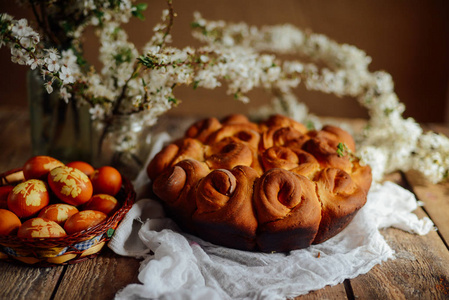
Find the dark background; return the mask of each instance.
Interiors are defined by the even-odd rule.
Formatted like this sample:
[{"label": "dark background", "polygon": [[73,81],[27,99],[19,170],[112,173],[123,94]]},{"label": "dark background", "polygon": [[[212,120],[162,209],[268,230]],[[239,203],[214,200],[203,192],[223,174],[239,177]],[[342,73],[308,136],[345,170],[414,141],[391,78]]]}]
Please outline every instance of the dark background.
[{"label": "dark background", "polygon": [[[370,71],[385,70],[391,74],[395,82],[395,88],[400,100],[406,104],[405,116],[414,118],[420,122],[449,122],[449,0],[361,0],[357,1],[345,0],[321,0],[309,1],[287,0],[280,1],[266,0],[219,0],[215,1],[199,0],[174,0],[174,8],[178,15],[173,30],[173,45],[180,47],[189,45],[198,46],[197,42],[190,35],[190,25],[194,11],[200,11],[205,19],[239,22],[243,21],[251,25],[270,25],[288,23],[323,34],[339,42],[353,45],[363,50],[372,58]],[[213,91],[201,89],[193,91],[191,87],[180,87],[176,92],[176,96],[184,101],[178,107],[172,110],[169,114],[190,114],[222,116],[234,112],[245,112],[268,101],[269,97],[261,91],[250,92],[251,105],[243,105],[225,94],[225,87]],[[29,68],[11,63],[9,49],[2,47],[0,51],[0,109],[15,108],[27,109],[25,73]],[[324,116],[367,117],[366,111],[350,98],[339,99],[332,95],[327,95],[317,92],[309,92],[301,88],[298,92],[300,99],[307,104],[312,112]],[[139,1],[149,3],[145,21],[134,20],[125,26],[131,40],[139,48],[148,41],[154,24],[159,21],[161,10],[166,7],[165,0]],[[24,17],[32,19],[31,11],[17,6],[15,1],[2,0],[0,4],[0,12],[6,12],[18,19]],[[91,29],[87,30],[85,43],[86,55],[90,62],[97,66],[98,43]]]}]

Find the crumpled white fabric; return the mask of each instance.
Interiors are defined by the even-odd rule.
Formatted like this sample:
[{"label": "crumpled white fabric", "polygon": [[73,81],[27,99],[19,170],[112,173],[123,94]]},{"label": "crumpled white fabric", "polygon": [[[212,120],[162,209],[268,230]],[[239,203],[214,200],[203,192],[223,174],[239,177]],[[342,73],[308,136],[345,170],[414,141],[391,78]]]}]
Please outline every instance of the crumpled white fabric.
[{"label": "crumpled white fabric", "polygon": [[[345,230],[324,243],[288,253],[277,253],[271,254],[246,252],[213,245],[189,234],[183,234],[172,220],[165,217],[163,209],[157,201],[150,199],[142,199],[136,202],[120,224],[109,244],[110,248],[119,255],[143,258],[139,271],[138,278],[141,284],[130,284],[116,294],[117,299],[283,299],[300,295],[323,288],[327,285],[334,285],[368,272],[374,266],[394,257],[394,252],[380,234],[379,228],[394,227],[413,233],[423,235],[435,228],[429,218],[418,219],[412,212],[420,205],[412,193],[391,182],[373,185],[368,196],[367,204],[362,208]],[[148,181],[142,174],[135,182],[136,189],[143,195]]]},{"label": "crumpled white fabric", "polygon": [[434,228],[429,218],[418,219],[412,212],[419,205],[413,194],[390,181],[380,185],[374,185],[369,194],[367,204],[363,207],[345,230],[331,239],[319,245],[313,245],[306,249],[292,251],[286,254],[280,253],[270,254],[246,252],[213,245],[193,236],[181,233],[175,223],[170,219],[164,217],[163,209],[157,201],[149,199],[142,199],[135,204],[119,226],[109,245],[112,250],[118,254],[143,258],[137,279],[143,284],[130,284],[115,295],[117,299],[282,299],[308,293],[310,291],[320,289],[327,285],[334,285],[367,272],[375,265],[394,257],[394,253],[379,232],[379,228],[396,227],[416,234],[425,234]]}]

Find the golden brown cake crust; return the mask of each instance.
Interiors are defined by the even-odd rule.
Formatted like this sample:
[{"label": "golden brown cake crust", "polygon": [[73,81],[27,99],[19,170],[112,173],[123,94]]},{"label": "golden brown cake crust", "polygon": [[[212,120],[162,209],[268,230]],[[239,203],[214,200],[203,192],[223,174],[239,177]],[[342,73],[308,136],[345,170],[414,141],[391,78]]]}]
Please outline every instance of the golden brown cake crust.
[{"label": "golden brown cake crust", "polygon": [[193,221],[196,227],[202,229],[196,231],[199,237],[211,242],[233,248],[245,250],[255,250],[255,244],[256,232],[258,224],[255,215],[252,202],[253,189],[254,183],[258,176],[257,172],[250,167],[244,166],[237,166],[230,171],[225,169],[214,170],[201,180],[197,188],[196,197],[197,209],[193,216]]},{"label": "golden brown cake crust", "polygon": [[351,135],[340,128],[328,125],[319,130],[308,131],[305,126],[285,116],[275,115],[260,123],[253,123],[245,116],[236,114],[227,117],[220,121],[215,118],[200,120],[188,128],[184,137],[163,148],[148,165],[147,172],[152,182],[154,192],[159,198],[175,221],[185,230],[215,244],[243,250],[270,252],[283,252],[307,247],[312,244],[321,243],[341,232],[365,203],[372,179],[370,166],[361,166],[358,158],[354,156],[355,144]]}]

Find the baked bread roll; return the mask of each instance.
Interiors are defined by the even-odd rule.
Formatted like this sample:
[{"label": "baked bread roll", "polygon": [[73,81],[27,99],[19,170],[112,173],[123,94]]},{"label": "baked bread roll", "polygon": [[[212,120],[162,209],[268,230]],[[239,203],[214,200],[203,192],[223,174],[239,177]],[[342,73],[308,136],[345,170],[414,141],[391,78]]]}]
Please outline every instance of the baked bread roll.
[{"label": "baked bread roll", "polygon": [[316,182],[317,188],[317,193],[320,197],[322,218],[320,224],[318,232],[314,240],[315,245],[321,243],[334,236],[346,227],[353,218],[358,210],[366,203],[366,194],[362,187],[361,187],[354,182],[348,173],[340,169],[331,168],[327,168],[321,171]]},{"label": "baked bread roll", "polygon": [[242,250],[270,252],[284,252],[303,248],[326,241],[342,231],[365,203],[372,179],[370,166],[363,166],[355,155],[355,143],[350,134],[335,126],[325,126],[320,130],[308,130],[305,126],[285,116],[275,115],[260,123],[253,123],[246,117],[238,114],[229,116],[220,121],[215,118],[200,120],[187,129],[184,137],[163,148],[148,165],[147,172],[152,182],[153,189],[173,219],[185,230],[215,244]]},{"label": "baked bread roll", "polygon": [[193,159],[199,161],[203,161],[204,155],[204,148],[203,144],[199,141],[195,139],[189,138],[185,138],[168,145],[161,150],[150,163],[147,168],[147,173],[150,179],[154,181],[159,174],[163,171],[169,167],[174,165],[179,162],[186,159]]},{"label": "baked bread roll", "polygon": [[195,191],[198,181],[204,177],[209,173],[209,169],[205,164],[193,159],[187,159],[179,162],[172,167],[165,170],[155,179],[153,186],[153,191],[160,199],[164,199],[163,203],[166,209],[169,213],[178,223],[181,227],[192,232],[192,215],[196,210],[197,206],[195,198]]},{"label": "baked bread roll", "polygon": [[280,168],[294,172],[294,173],[308,177],[309,179],[313,179],[315,174],[320,170],[320,165],[313,155],[301,149],[297,148],[291,148],[279,146],[275,146],[264,151],[261,158],[264,170],[269,170],[273,168]]},{"label": "baked bread roll", "polygon": [[231,170],[221,169],[215,170],[208,174],[199,184],[197,188],[196,195],[197,210],[193,215],[193,221],[196,227],[198,236],[208,241],[228,247],[244,250],[255,250],[256,240],[256,232],[258,224],[255,215],[252,202],[253,189],[254,183],[258,176],[257,172],[252,168],[245,166],[237,166]]},{"label": "baked bread roll", "polygon": [[282,169],[275,168],[270,170],[263,174],[256,184],[254,194],[254,203],[259,224],[259,233],[257,237],[257,244],[260,251],[267,252],[284,252],[293,249],[299,249],[309,247],[317,234],[321,218],[321,206],[316,193],[315,184],[305,177]]}]

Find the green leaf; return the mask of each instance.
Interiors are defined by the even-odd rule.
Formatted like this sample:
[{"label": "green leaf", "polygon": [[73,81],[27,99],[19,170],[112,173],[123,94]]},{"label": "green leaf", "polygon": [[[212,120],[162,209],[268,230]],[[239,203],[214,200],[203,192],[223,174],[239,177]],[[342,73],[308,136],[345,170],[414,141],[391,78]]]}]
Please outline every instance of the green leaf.
[{"label": "green leaf", "polygon": [[148,8],[148,4],[146,3],[140,3],[135,5],[136,9],[140,11],[144,11]]},{"label": "green leaf", "polygon": [[384,109],[384,113],[387,117],[388,116],[393,112],[394,112],[394,109],[392,108],[386,108]]},{"label": "green leaf", "polygon": [[148,4],[146,3],[140,3],[132,6],[135,8],[132,12],[133,16],[134,16],[140,19],[141,20],[145,20],[145,18],[142,12],[146,10],[148,6]]},{"label": "green leaf", "polygon": [[308,120],[306,124],[307,129],[310,130],[315,130],[315,127],[313,122],[309,120]]},{"label": "green leaf", "polygon": [[118,64],[120,64],[126,62],[131,62],[132,58],[132,53],[131,49],[127,48],[123,48],[118,51],[118,53],[113,56],[117,63]]},{"label": "green leaf", "polygon": [[338,156],[341,157],[343,157],[345,155],[346,145],[340,142],[337,146],[337,151],[336,151]]},{"label": "green leaf", "polygon": [[103,22],[104,12],[100,10],[95,10],[93,11],[99,22],[99,25],[102,26],[103,24]]},{"label": "green leaf", "polygon": [[133,16],[138,18],[139,19],[143,21],[144,19],[145,21],[145,18],[143,14],[141,12],[137,11],[133,11],[132,14]]},{"label": "green leaf", "polygon": [[197,22],[193,22],[190,24],[191,28],[201,28],[202,26]]}]

